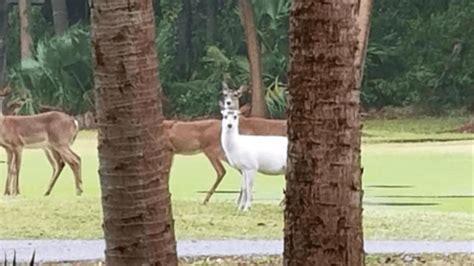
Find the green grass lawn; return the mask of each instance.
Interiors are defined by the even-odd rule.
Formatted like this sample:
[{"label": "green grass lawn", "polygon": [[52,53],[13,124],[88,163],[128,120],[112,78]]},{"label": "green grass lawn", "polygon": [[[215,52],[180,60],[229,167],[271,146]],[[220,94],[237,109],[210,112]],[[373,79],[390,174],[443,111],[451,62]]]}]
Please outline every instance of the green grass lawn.
[{"label": "green grass lawn", "polygon": [[[449,142],[401,143],[380,143],[368,141],[367,137],[362,148],[364,172],[363,181],[365,193],[364,200],[364,234],[367,239],[424,239],[437,240],[474,239],[473,181],[474,165],[474,142],[469,140]],[[20,182],[22,195],[16,198],[0,197],[0,238],[98,238],[102,237],[101,222],[100,191],[97,170],[97,156],[95,132],[82,132],[73,148],[81,155],[83,165],[84,195],[76,198],[71,170],[67,168],[59,180],[50,197],[42,197],[52,172],[43,151],[29,150],[24,152]],[[203,155],[191,156],[177,156],[172,169],[170,182],[177,239],[263,238],[268,239],[281,238],[283,225],[282,210],[277,204],[282,199],[283,176],[258,176],[255,185],[253,209],[248,213],[237,213],[235,204],[240,181],[237,171],[228,168],[228,174],[209,204],[205,207],[200,204],[204,197],[204,193],[214,182],[215,172]],[[393,134],[385,139],[399,139],[403,132],[420,137],[431,134],[429,123],[426,129],[404,129],[399,121],[389,121],[373,123],[366,126],[367,132],[382,132],[386,127]],[[0,164],[0,184],[4,185],[6,172],[5,164]],[[1,151],[0,160],[4,160],[5,154]],[[474,136],[464,134],[464,138]]]}]

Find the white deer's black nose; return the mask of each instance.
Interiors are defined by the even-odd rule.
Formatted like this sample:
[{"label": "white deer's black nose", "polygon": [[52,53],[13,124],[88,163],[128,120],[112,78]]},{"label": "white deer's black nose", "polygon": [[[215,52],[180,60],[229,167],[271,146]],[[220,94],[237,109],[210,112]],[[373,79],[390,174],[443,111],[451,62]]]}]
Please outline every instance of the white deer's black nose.
[{"label": "white deer's black nose", "polygon": [[231,105],[231,101],[227,101],[226,103],[227,105]]},{"label": "white deer's black nose", "polygon": [[230,130],[232,128],[232,124],[228,124],[227,126]]}]

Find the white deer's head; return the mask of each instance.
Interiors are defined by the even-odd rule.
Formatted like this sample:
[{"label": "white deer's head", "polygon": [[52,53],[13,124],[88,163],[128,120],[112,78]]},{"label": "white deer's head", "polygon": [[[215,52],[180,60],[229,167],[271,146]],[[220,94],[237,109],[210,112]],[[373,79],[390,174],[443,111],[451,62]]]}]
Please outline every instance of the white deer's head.
[{"label": "white deer's head", "polygon": [[225,110],[221,110],[222,118],[222,130],[227,130],[231,131],[234,130],[238,130],[239,126],[239,113],[241,113],[237,110],[223,109]]}]

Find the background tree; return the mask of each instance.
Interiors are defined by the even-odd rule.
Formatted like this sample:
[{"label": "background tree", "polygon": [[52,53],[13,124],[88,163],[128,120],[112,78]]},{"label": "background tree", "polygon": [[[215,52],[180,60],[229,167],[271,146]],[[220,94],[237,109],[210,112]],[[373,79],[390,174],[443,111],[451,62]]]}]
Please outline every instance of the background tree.
[{"label": "background tree", "polygon": [[162,126],[161,100],[161,88],[158,79],[158,65],[154,42],[155,35],[154,16],[151,0],[138,0],[118,1],[94,0],[92,8],[92,53],[94,69],[98,129],[99,171],[102,195],[103,215],[103,226],[106,244],[106,265],[177,265],[176,246],[168,186],[168,178],[171,158]]},{"label": "background tree", "polygon": [[[469,44],[474,43],[474,27],[470,27],[474,10],[474,0],[434,0],[428,1],[392,0],[377,0],[374,4],[366,61],[359,64],[364,78],[361,85],[361,104],[364,111],[377,111],[382,115],[387,110],[400,110],[403,115],[408,111],[410,115],[467,115],[474,110],[474,66],[474,51]],[[208,99],[217,99],[223,77],[233,86],[249,82],[250,70],[244,32],[240,18],[239,1],[217,1],[215,42],[208,38],[212,17],[208,8],[214,1],[192,1],[190,40],[192,47],[192,56],[189,65],[189,75],[183,75],[177,66],[179,53],[177,48],[178,18],[183,8],[182,1],[155,1],[155,24],[160,25],[157,31],[156,45],[160,51],[160,72],[164,93],[169,101],[165,110],[165,115],[186,118],[218,116],[219,110],[216,102]],[[88,49],[80,46],[83,42],[76,39],[77,25],[89,36],[87,0],[67,1],[70,28],[63,36],[55,36],[54,31],[50,0],[45,0],[44,5],[33,0],[30,10],[30,31],[33,42],[33,56],[40,64],[30,64],[28,68],[20,68],[20,22],[18,8],[15,3],[11,5],[8,24],[7,50],[7,65],[13,92],[29,104],[38,106],[46,102],[76,114],[93,109],[91,105],[79,106],[81,97],[75,97],[76,101],[56,101],[57,96],[52,92],[82,92],[88,104],[92,95],[91,84],[92,75],[90,57],[78,52]],[[288,12],[290,0],[277,0],[267,1],[251,0],[258,40],[260,46],[265,101],[269,118],[286,118],[286,96],[288,60]],[[58,46],[62,46],[61,58],[69,58],[58,64],[56,58],[48,55],[57,53]],[[44,72],[40,79],[23,78],[33,72]],[[38,108],[21,108],[25,113],[38,111]],[[242,103],[249,103],[252,97],[247,97]],[[74,73],[81,73],[77,79]],[[69,75],[61,75],[64,70]]]},{"label": "background tree", "polygon": [[361,0],[359,6],[357,20],[357,27],[359,28],[358,39],[358,48],[356,52],[355,59],[356,76],[357,82],[357,87],[361,88],[363,76],[368,43],[370,30],[370,18],[372,10],[372,0]]},{"label": "background tree", "polygon": [[218,4],[217,0],[209,0],[206,2],[207,14],[206,28],[207,32],[207,40],[210,45],[215,44],[217,35],[217,20]]},{"label": "background tree", "polygon": [[66,0],[51,0],[52,10],[53,19],[55,31],[56,34],[61,35],[62,35],[67,28],[68,26],[68,16],[67,9]]},{"label": "background tree", "polygon": [[22,61],[24,59],[31,58],[32,54],[32,44],[33,46],[32,39],[30,34],[29,15],[28,7],[29,5],[29,0],[18,0],[19,13],[20,21],[20,25],[21,47],[21,57]]},{"label": "background tree", "polygon": [[267,112],[266,109],[264,94],[264,88],[262,74],[261,52],[259,42],[257,38],[257,31],[252,6],[249,0],[239,0],[239,5],[241,22],[244,29],[245,38],[247,46],[248,59],[250,64],[250,79],[252,96],[251,103],[251,111],[250,116],[261,117],[265,117]]},{"label": "background tree", "polygon": [[362,225],[362,198],[360,156],[360,145],[359,90],[355,76],[356,70],[354,66],[357,43],[356,17],[357,1],[317,0],[310,5],[304,0],[295,0],[292,4],[290,15],[290,50],[288,132],[289,141],[286,198],[284,238],[284,257],[285,265],[362,265],[364,260]]},{"label": "background tree", "polygon": [[66,1],[67,5],[67,13],[68,17],[69,25],[73,25],[81,22],[89,24],[89,20],[90,12],[89,1],[91,0],[75,0],[73,1]]},{"label": "background tree", "polygon": [[2,1],[0,4],[0,89],[4,87],[6,85],[7,73],[7,51],[6,47],[7,43],[8,21],[8,5],[7,1]]},{"label": "background tree", "polygon": [[191,0],[182,0],[182,9],[179,14],[177,23],[178,39],[178,48],[176,68],[179,74],[183,79],[187,79],[189,77],[191,62],[192,64],[192,25],[193,21],[192,10],[192,5]]}]

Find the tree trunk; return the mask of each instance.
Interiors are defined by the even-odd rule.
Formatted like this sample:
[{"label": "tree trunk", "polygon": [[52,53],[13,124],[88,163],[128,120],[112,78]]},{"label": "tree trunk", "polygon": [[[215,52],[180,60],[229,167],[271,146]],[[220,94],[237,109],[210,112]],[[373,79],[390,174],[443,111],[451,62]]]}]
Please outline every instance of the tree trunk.
[{"label": "tree trunk", "polygon": [[206,2],[207,8],[207,21],[206,19],[207,25],[206,29],[207,33],[207,38],[208,44],[215,44],[216,40],[217,30],[217,0],[209,0]]},{"label": "tree trunk", "polygon": [[7,80],[7,67],[6,63],[7,53],[6,53],[8,26],[8,5],[7,1],[2,1],[2,3],[0,3],[0,89],[2,89],[6,86]]},{"label": "tree trunk", "polygon": [[370,19],[372,7],[372,0],[361,0],[359,3],[358,13],[357,20],[357,25],[359,30],[358,37],[358,48],[356,52],[355,59],[356,77],[357,81],[357,85],[360,89],[363,79],[365,59],[367,50],[370,30]]},{"label": "tree trunk", "polygon": [[290,59],[289,82],[288,136],[289,140],[286,198],[284,238],[284,265],[364,265],[362,223],[362,198],[360,152],[361,143],[359,109],[359,91],[355,74],[355,53],[357,48],[356,11],[358,0],[337,1],[319,0],[310,1],[293,0],[290,14]]},{"label": "tree trunk", "polygon": [[171,154],[166,142],[162,124],[161,88],[158,78],[158,63],[155,48],[155,30],[153,10],[151,0],[95,0],[92,5],[92,42],[98,130],[99,171],[101,187],[103,212],[103,229],[105,234],[106,248],[105,252],[107,265],[177,265],[176,245],[168,184],[168,178],[171,161]]},{"label": "tree trunk", "polygon": [[90,13],[89,2],[91,0],[75,0],[73,1],[66,1],[67,3],[67,16],[69,24],[70,25],[72,25],[82,21],[88,24],[89,20]]},{"label": "tree trunk", "polygon": [[179,15],[178,20],[178,44],[177,67],[177,71],[181,77],[187,79],[189,75],[190,69],[190,64],[192,60],[192,44],[191,40],[192,34],[192,11],[191,0],[182,0],[182,9]]},{"label": "tree trunk", "polygon": [[248,58],[250,63],[251,85],[252,96],[251,103],[251,116],[258,117],[265,117],[267,113],[266,105],[264,95],[264,89],[262,75],[262,68],[260,50],[258,42],[253,10],[249,0],[239,0],[240,16],[244,30],[248,53]]},{"label": "tree trunk", "polygon": [[28,0],[18,0],[19,14],[20,19],[21,53],[21,59],[23,60],[29,58],[31,58],[32,54],[31,47],[32,49],[32,40],[31,36],[29,32],[29,14],[28,10],[29,2]]},{"label": "tree trunk", "polygon": [[[51,0],[52,9],[54,26],[55,32],[58,35],[62,35],[66,30],[68,26],[68,15],[66,3],[66,0]],[[74,0],[77,1],[79,0]]]}]

